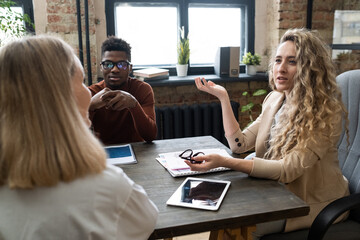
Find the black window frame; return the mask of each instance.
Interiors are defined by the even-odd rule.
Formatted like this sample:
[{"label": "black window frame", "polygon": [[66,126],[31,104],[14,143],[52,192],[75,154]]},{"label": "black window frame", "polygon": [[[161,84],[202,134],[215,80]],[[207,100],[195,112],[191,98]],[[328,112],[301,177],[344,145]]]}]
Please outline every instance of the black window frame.
[{"label": "black window frame", "polygon": [[[30,18],[32,23],[35,24],[34,18],[33,5],[32,0],[11,0],[15,3],[14,7],[22,7],[23,11],[23,13],[28,15]],[[27,23],[25,23],[26,28],[27,32],[31,33],[35,33],[35,31],[32,25],[30,25]]]},{"label": "black window frame", "polygon": [[[331,44],[329,45],[332,50],[360,50],[360,43],[353,43],[349,44]],[[313,6],[313,0],[308,0],[307,7],[307,28],[310,29],[312,28],[312,24]],[[335,15],[335,11],[338,9],[335,9],[334,12]]]},{"label": "black window frame", "polygon": [[[332,50],[360,50],[360,42],[358,43],[342,44],[331,44],[330,46]],[[335,15],[335,11],[338,9],[335,9],[334,13]],[[360,11],[358,10],[356,9],[356,11]]]},{"label": "black window frame", "polygon": [[[254,54],[255,32],[255,1],[253,0],[183,0],[159,0],[155,1],[143,0],[105,0],[105,10],[107,30],[107,36],[115,35],[115,4],[123,2],[137,3],[160,4],[164,4],[168,3],[170,7],[175,5],[176,3],[179,7],[179,18],[180,26],[185,26],[185,35],[187,35],[189,27],[188,26],[188,6],[191,4],[223,4],[224,6],[239,5],[244,6],[245,11],[241,13],[245,15],[246,23],[242,21],[240,26],[244,27],[246,36],[245,39],[241,39],[245,45],[246,52],[250,52]],[[191,66],[190,64],[188,71],[188,75],[210,74],[214,74],[214,66]],[[165,66],[169,71],[170,75],[176,75],[176,71],[175,67],[169,67]],[[240,64],[239,66],[241,74],[245,72],[245,68],[243,64]],[[161,65],[156,67],[162,67]],[[136,69],[136,66],[133,68]]]},{"label": "black window frame", "polygon": [[350,44],[331,44],[330,47],[334,50],[360,50],[360,43],[354,43]]}]

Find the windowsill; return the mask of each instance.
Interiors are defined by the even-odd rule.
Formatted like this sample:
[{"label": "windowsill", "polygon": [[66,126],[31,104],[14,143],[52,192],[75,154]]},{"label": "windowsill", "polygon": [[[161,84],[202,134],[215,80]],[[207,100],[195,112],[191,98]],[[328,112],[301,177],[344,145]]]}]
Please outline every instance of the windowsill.
[{"label": "windowsill", "polygon": [[197,77],[203,77],[207,80],[210,80],[216,83],[233,82],[247,82],[254,81],[261,82],[268,81],[268,75],[265,73],[258,73],[255,75],[240,74],[239,77],[220,77],[216,75],[213,74],[209,75],[191,75],[183,77],[171,76],[167,79],[163,80],[147,80],[146,82],[150,84],[152,87],[163,86],[173,86],[186,85],[190,85],[194,84],[194,79]]}]

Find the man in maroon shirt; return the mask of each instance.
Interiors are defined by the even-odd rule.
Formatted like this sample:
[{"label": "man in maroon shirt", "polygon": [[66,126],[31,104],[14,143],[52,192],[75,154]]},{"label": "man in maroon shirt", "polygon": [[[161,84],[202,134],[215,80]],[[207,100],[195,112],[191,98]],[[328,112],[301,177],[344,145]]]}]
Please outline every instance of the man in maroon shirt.
[{"label": "man in maroon shirt", "polygon": [[150,85],[142,81],[129,77],[132,70],[131,59],[131,48],[129,44],[123,40],[115,37],[110,37],[104,41],[101,48],[102,54],[101,70],[103,71],[104,80],[88,87],[92,94],[91,104],[89,110],[89,115],[96,136],[106,145],[145,141],[151,141],[155,139],[157,131],[155,118],[154,99],[154,94]]}]

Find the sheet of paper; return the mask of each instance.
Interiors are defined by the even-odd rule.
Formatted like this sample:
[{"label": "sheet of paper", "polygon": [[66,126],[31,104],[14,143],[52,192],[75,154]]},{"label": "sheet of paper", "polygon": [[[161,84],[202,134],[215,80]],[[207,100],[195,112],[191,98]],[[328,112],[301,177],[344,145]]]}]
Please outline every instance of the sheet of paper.
[{"label": "sheet of paper", "polygon": [[[189,170],[190,168],[179,155],[184,151],[178,151],[180,152],[175,152],[165,153],[159,154],[159,159],[164,162],[164,161],[167,162],[161,165],[163,165],[167,168],[173,170]],[[195,153],[199,152],[203,152],[205,155],[213,153],[219,154],[225,156],[230,157],[230,155],[223,149],[197,149],[192,151]]]},{"label": "sheet of paper", "polygon": [[161,154],[159,155],[160,159],[164,159],[166,163],[166,167],[170,169],[175,170],[190,169],[190,168],[184,161],[184,159],[180,158],[179,155],[181,152],[180,153],[176,153],[166,154],[167,155]]}]

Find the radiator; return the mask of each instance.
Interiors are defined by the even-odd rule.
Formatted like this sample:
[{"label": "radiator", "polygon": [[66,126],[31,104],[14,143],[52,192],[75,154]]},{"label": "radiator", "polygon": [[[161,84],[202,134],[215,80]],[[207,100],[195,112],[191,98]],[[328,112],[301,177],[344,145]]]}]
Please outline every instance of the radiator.
[{"label": "radiator", "polygon": [[[210,135],[227,145],[224,133],[221,108],[220,103],[202,103],[204,104],[183,105],[179,106],[175,105],[173,106],[155,107],[157,128],[158,128],[157,139],[166,139]],[[231,101],[231,104],[235,117],[238,121],[238,113],[239,103]]]}]

